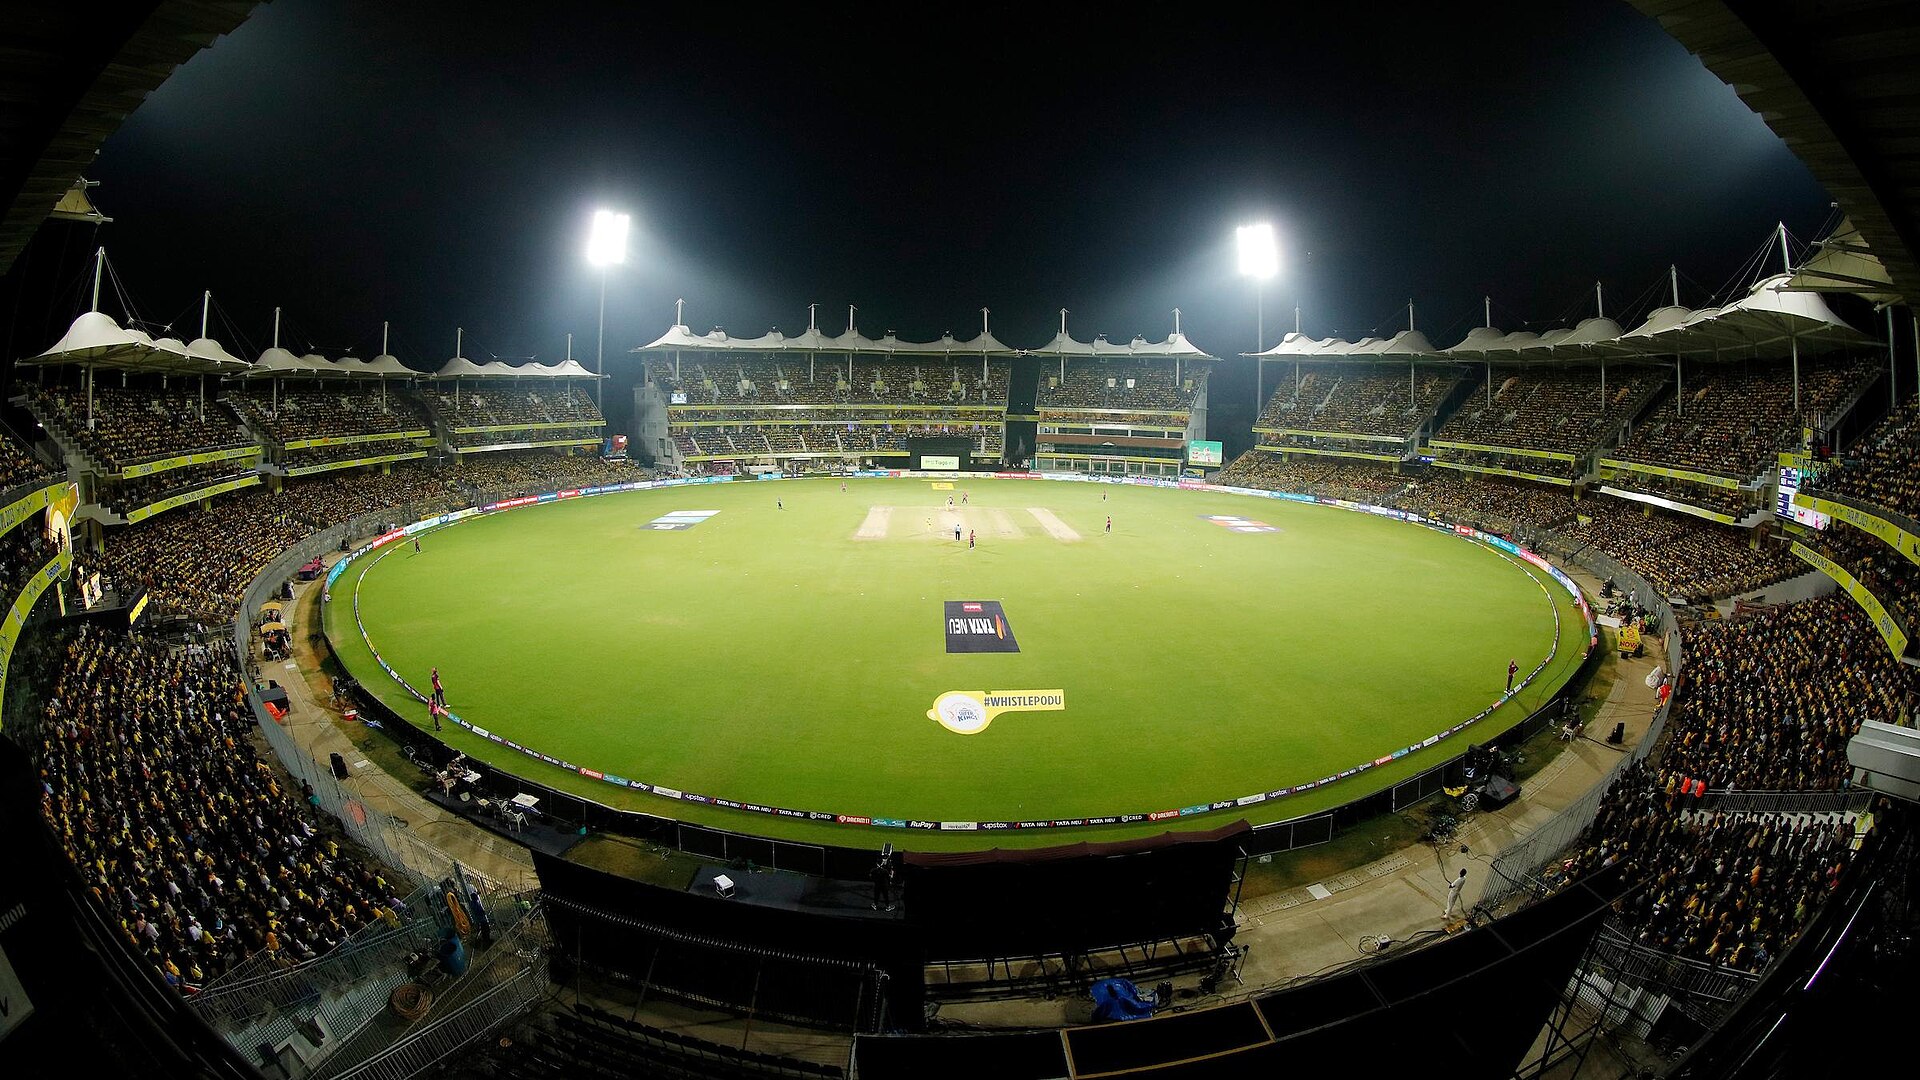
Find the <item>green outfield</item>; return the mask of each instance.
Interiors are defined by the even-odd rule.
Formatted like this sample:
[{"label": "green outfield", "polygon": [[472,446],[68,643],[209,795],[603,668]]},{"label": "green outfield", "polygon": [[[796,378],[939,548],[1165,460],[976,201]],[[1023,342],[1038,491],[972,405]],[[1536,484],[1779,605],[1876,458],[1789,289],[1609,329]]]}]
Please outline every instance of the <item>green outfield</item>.
[{"label": "green outfield", "polygon": [[[470,519],[356,561],[333,586],[326,630],[343,663],[368,688],[418,725],[428,714],[374,663],[353,614],[384,659],[423,692],[437,665],[454,714],[524,746],[583,767],[719,799],[863,817],[959,822],[1039,820],[1164,811],[1304,784],[1417,743],[1498,700],[1512,658],[1524,675],[1553,654],[1535,683],[1461,736],[1337,782],[1263,803],[1147,824],[990,832],[927,832],[801,820],[670,799],[565,771],[446,724],[449,744],[542,783],[613,805],[741,831],[811,842],[925,848],[1040,845],[1300,816],[1357,798],[1413,774],[1522,719],[1576,672],[1586,645],[1579,611],[1563,588],[1520,561],[1448,534],[1364,513],[1221,493],[1059,482],[971,480],[945,491],[924,478],[720,484],[582,498]],[[948,709],[949,726],[929,716],[938,697],[951,692],[1063,691],[1064,709],[1003,712],[978,731],[978,708]],[[1207,516],[1251,518],[1277,531],[1239,532]],[[1010,636],[1018,652],[949,652],[949,642],[1006,649]],[[947,602],[999,602],[966,612],[950,624]],[[954,523],[976,536],[975,548],[953,539]],[[1009,700],[1050,706],[1051,694]]]}]

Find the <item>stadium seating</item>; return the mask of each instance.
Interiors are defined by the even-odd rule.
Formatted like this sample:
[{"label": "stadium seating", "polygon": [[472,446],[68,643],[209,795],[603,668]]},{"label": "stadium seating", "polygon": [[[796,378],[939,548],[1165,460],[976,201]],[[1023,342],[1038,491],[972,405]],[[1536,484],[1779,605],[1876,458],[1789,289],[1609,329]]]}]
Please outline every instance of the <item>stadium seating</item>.
[{"label": "stadium seating", "polygon": [[1571,856],[1557,869],[1561,878],[1573,881],[1601,867],[1625,861],[1631,879],[1647,886],[1630,892],[1616,913],[1638,943],[1689,959],[1745,971],[1760,971],[1781,952],[1838,881],[1851,855],[1852,826],[1836,815],[1722,814],[1690,809],[1691,796],[1679,793],[1680,773],[1641,762],[1631,767],[1609,788],[1598,815]]},{"label": "stadium seating", "polygon": [[1776,453],[1796,442],[1803,421],[1839,404],[1877,370],[1871,361],[1857,360],[1800,365],[1800,414],[1793,412],[1792,373],[1779,365],[1749,367],[1727,364],[1706,368],[1688,377],[1679,397],[1662,402],[1610,456],[1622,460],[1743,480],[1751,480],[1773,465]]},{"label": "stadium seating", "polygon": [[1778,543],[1755,546],[1752,532],[1666,511],[1649,512],[1643,504],[1602,496],[1574,501],[1569,491],[1519,483],[1495,483],[1436,468],[1419,477],[1394,477],[1382,467],[1349,462],[1337,467],[1319,465],[1318,460],[1281,462],[1266,452],[1252,451],[1222,471],[1223,482],[1385,504],[1447,520],[1484,520],[1491,517],[1512,528],[1550,529],[1576,543],[1590,544],[1611,555],[1666,595],[1694,602],[1751,592],[1809,569]]},{"label": "stadium seating", "polygon": [[1907,633],[1913,634],[1920,614],[1920,568],[1879,539],[1842,522],[1835,522],[1827,531],[1803,542],[1842,566],[1877,598]]},{"label": "stadium seating", "polygon": [[711,360],[683,364],[676,378],[671,361],[652,358],[646,361],[646,378],[670,393],[684,393],[690,405],[839,405],[870,404],[1005,407],[1011,365],[1005,360],[989,360],[984,381],[977,358],[971,364],[964,360],[881,361],[857,357],[849,378],[846,365],[825,357],[814,365],[810,377],[807,363],[767,359]]},{"label": "stadium seating", "polygon": [[253,720],[238,692],[240,673],[226,651],[112,636],[89,629],[52,639],[46,661],[52,673],[35,753],[43,779],[42,812],[134,954],[144,956],[174,986],[195,987],[261,951],[290,965],[323,954],[395,902],[395,891],[383,876],[323,832],[312,811],[257,754],[246,734]]},{"label": "stadium seating", "polygon": [[181,468],[118,482],[95,492],[95,501],[120,514],[170,497],[254,474],[255,470],[251,462],[222,461]]},{"label": "stadium seating", "polygon": [[[1190,411],[1198,391],[1205,385],[1208,370],[1204,365],[1184,368],[1177,382],[1171,361],[1075,360],[1066,363],[1064,381],[1058,368],[1047,366],[1042,358],[1037,406],[1044,416],[1050,410]],[[1143,418],[1148,422],[1164,422],[1165,417]]]},{"label": "stadium seating", "polygon": [[1224,485],[1314,494],[1363,502],[1386,503],[1412,481],[1380,465],[1331,457],[1309,456],[1287,460],[1278,455],[1262,451],[1252,451],[1236,459],[1215,478],[1215,482]]},{"label": "stadium seating", "polygon": [[270,388],[252,387],[232,393],[227,399],[251,423],[279,445],[310,439],[354,438],[363,440],[382,435],[398,438],[406,433],[430,430],[430,419],[418,400],[398,386],[384,391],[377,384],[349,383],[309,387],[281,387],[277,394]]},{"label": "stadium seating", "polygon": [[1453,367],[1417,370],[1410,388],[1407,365],[1385,363],[1372,365],[1360,364],[1304,365],[1298,388],[1292,380],[1284,377],[1266,403],[1254,427],[1261,430],[1295,429],[1330,433],[1410,438],[1425,418],[1432,415],[1444,397],[1465,376]]},{"label": "stadium seating", "polygon": [[437,386],[428,391],[441,414],[453,429],[575,423],[588,430],[605,422],[590,391],[572,385],[555,385],[545,382],[532,386],[518,383],[506,386],[464,384],[460,387]]},{"label": "stadium seating", "polygon": [[244,447],[254,444],[225,404],[214,400],[205,401],[203,418],[199,399],[193,391],[102,387],[94,391],[90,426],[86,391],[29,384],[25,387],[40,412],[69,440],[91,456],[105,471],[116,472],[128,466],[194,453]]},{"label": "stadium seating", "polygon": [[1868,505],[1890,510],[1911,520],[1920,518],[1920,397],[1912,397],[1890,412],[1868,435],[1840,456],[1839,463],[1805,486],[1813,494],[1826,493],[1856,499]]},{"label": "stadium seating", "polygon": [[1585,455],[1627,420],[1632,409],[1651,391],[1666,380],[1661,374],[1641,369],[1614,367],[1608,374],[1603,401],[1598,369],[1556,368],[1503,369],[1496,364],[1491,372],[1494,384],[1491,405],[1483,391],[1470,395],[1433,436],[1437,439]]},{"label": "stadium seating", "polygon": [[50,482],[60,474],[46,466],[25,449],[6,436],[0,434],[0,492],[6,491],[36,483]]}]

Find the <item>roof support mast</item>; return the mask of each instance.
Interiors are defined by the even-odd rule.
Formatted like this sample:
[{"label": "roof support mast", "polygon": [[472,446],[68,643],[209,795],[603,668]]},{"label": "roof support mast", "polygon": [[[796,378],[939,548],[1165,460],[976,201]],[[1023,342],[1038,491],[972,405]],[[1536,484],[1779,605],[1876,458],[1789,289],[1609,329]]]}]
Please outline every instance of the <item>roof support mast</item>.
[{"label": "roof support mast", "polygon": [[[1606,394],[1606,374],[1604,353],[1602,355],[1600,373],[1600,398],[1599,403],[1603,413],[1605,408]],[[1602,283],[1597,280],[1595,284],[1596,294],[1596,318],[1604,318],[1604,296]]]},{"label": "roof support mast", "polygon": [[[272,348],[279,348],[281,313],[282,309],[277,306],[274,310],[274,318],[272,344]],[[277,407],[277,393],[280,380],[277,374],[272,381],[272,397],[270,415],[276,419],[278,418]]]},{"label": "roof support mast", "polygon": [[[982,315],[982,327],[983,349],[981,356],[982,362],[982,382],[983,388],[988,380],[988,364],[984,341],[989,335],[989,328],[988,321],[991,309],[983,306],[980,310]],[[1176,314],[1176,328],[1177,326],[1177,312]]]},{"label": "roof support mast", "polygon": [[[1798,359],[1797,336],[1789,331],[1792,362],[1793,408],[1797,423],[1804,427],[1803,420],[1800,415],[1800,392]],[[1779,222],[1777,227],[1784,274],[1791,274],[1792,270],[1788,245],[1788,235],[1783,222]]]},{"label": "roof support mast", "polygon": [[[1409,362],[1409,405],[1412,409],[1415,404],[1415,360],[1410,357]],[[1411,297],[1408,302],[1408,332],[1411,333],[1414,329],[1414,303]]]},{"label": "roof support mast", "polygon": [[[1300,389],[1301,379],[1301,371],[1300,364],[1297,359],[1294,364],[1295,384],[1295,398],[1297,402]],[[1295,318],[1295,335],[1297,339],[1301,333],[1301,308],[1297,305],[1294,310]]]},{"label": "roof support mast", "polygon": [[[203,307],[199,338],[203,339],[207,338],[211,291],[206,289],[203,293]],[[199,382],[199,416],[200,422],[205,423],[204,393],[205,389],[205,373],[202,372]]]}]

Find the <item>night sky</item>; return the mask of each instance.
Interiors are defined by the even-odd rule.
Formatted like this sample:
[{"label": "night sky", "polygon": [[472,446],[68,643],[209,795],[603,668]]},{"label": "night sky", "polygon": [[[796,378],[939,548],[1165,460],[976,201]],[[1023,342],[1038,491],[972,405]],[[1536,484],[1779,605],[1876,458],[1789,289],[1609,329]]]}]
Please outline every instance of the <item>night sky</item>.
[{"label": "night sky", "polygon": [[850,302],[866,334],[972,336],[987,305],[998,337],[1017,347],[1043,344],[1066,306],[1076,337],[1164,337],[1177,305],[1190,338],[1218,356],[1250,351],[1255,337],[1253,288],[1233,273],[1233,226],[1267,218],[1282,237],[1282,274],[1265,289],[1267,344],[1291,327],[1296,304],[1309,334],[1353,337],[1402,329],[1410,296],[1420,329],[1444,347],[1480,321],[1482,294],[1493,295],[1496,326],[1542,329],[1592,314],[1592,282],[1606,282],[1609,314],[1625,320],[1664,300],[1667,264],[1681,265],[1684,302],[1699,306],[1724,287],[1778,219],[1809,240],[1829,216],[1829,199],[1765,125],[1653,22],[1620,3],[1426,5],[1408,14],[1358,5],[1272,6],[1261,20],[1210,18],[1178,5],[1128,13],[957,7],[938,17],[900,5],[849,15],[692,5],[670,12],[592,5],[473,4],[432,13],[406,5],[279,0],[174,74],[105,145],[91,174],[111,226],[47,226],[17,271],[59,299],[20,311],[8,337],[14,356],[44,349],[83,305],[84,253],[103,242],[147,327],[194,336],[202,287],[224,311],[213,335],[246,357],[266,346],[274,304],[286,307],[286,346],[371,357],[390,318],[398,357],[424,369],[446,360],[463,325],[470,358],[560,358],[571,330],[577,356],[593,357],[598,276],[582,259],[587,217],[601,204],[634,214],[633,261],[610,278],[606,349],[612,357],[664,330],[680,296],[695,331],[800,332],[815,301],[824,331],[840,332]]}]

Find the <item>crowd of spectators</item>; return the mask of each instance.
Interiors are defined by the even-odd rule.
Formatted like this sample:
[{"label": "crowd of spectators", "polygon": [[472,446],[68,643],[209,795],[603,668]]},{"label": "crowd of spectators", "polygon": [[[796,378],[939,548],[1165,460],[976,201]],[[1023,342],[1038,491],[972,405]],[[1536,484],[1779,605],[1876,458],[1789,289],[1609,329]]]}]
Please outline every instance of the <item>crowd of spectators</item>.
[{"label": "crowd of spectators", "polygon": [[1266,403],[1255,427],[1267,430],[1293,429],[1322,432],[1411,438],[1423,422],[1435,412],[1444,397],[1466,376],[1454,367],[1417,369],[1403,372],[1397,364],[1307,364],[1298,383],[1284,377]]},{"label": "crowd of spectators", "polygon": [[909,437],[968,438],[975,457],[999,458],[1003,443],[1002,424],[932,423],[898,423],[882,425],[868,424],[753,425],[685,427],[672,434],[682,457],[713,456],[756,459],[797,454],[862,455],[907,453]]},{"label": "crowd of spectators", "polygon": [[457,431],[451,435],[451,444],[456,447],[468,449],[490,446],[534,445],[563,443],[596,444],[600,442],[602,428],[596,426],[571,426],[465,431]]},{"label": "crowd of spectators", "polygon": [[1525,367],[1503,371],[1496,365],[1492,370],[1493,391],[1490,404],[1484,391],[1469,396],[1433,437],[1437,439],[1568,453],[1582,458],[1618,429],[1643,398],[1664,382],[1663,376],[1643,370],[1615,368],[1610,371],[1603,398],[1599,369]]},{"label": "crowd of spectators", "polygon": [[1779,955],[1837,883],[1852,854],[1852,820],[1837,815],[1731,814],[1696,810],[1673,768],[1644,762],[1628,767],[1607,792],[1595,820],[1560,870],[1570,881],[1602,867],[1622,863],[1635,889],[1615,911],[1637,943],[1705,963],[1758,973]]},{"label": "crowd of spectators", "polygon": [[195,988],[259,952],[291,965],[324,954],[369,921],[385,917],[398,901],[388,880],[321,831],[315,812],[259,755],[249,737],[250,719],[234,660],[218,648],[176,646],[84,628],[51,644],[54,673],[47,688],[36,748],[44,816],[101,908],[116,922],[126,944],[178,988]]},{"label": "crowd of spectators", "polygon": [[1882,603],[1906,632],[1913,636],[1920,628],[1920,580],[1920,568],[1876,537],[1837,520],[1826,532],[1802,541],[1843,567]]},{"label": "crowd of spectators", "polygon": [[42,416],[110,473],[127,466],[196,453],[254,445],[228,406],[217,400],[202,400],[196,392],[181,389],[98,387],[94,390],[90,424],[86,390],[23,384]]},{"label": "crowd of spectators", "polygon": [[1395,504],[1402,509],[1447,521],[1491,525],[1502,531],[1554,529],[1574,520],[1581,503],[1576,503],[1569,489],[1479,478],[1447,470],[1433,470],[1399,496]]},{"label": "crowd of spectators", "polygon": [[1793,373],[1783,365],[1700,364],[1687,377],[1680,395],[1662,402],[1610,456],[1623,460],[1744,480],[1755,478],[1775,463],[1777,452],[1797,443],[1803,425],[1839,403],[1875,371],[1874,364],[1863,359],[1800,365],[1800,412],[1793,411]]},{"label": "crowd of spectators", "polygon": [[1916,682],[1913,672],[1893,658],[1863,612],[1848,597],[1832,596],[1788,605],[1702,626],[1688,634],[1686,668],[1669,721],[1665,771],[1703,781],[1708,789],[1773,790],[1831,790],[1846,786],[1850,773],[1844,745],[1867,717],[1891,722],[1908,713]]},{"label": "crowd of spectators", "polygon": [[1920,397],[1913,397],[1897,406],[1864,438],[1841,456],[1836,467],[1830,466],[1817,477],[1803,488],[1811,493],[1843,496],[1892,511],[1911,520],[1920,519]]},{"label": "crowd of spectators", "polygon": [[418,454],[424,456],[429,448],[417,445],[405,438],[391,440],[366,441],[327,446],[303,448],[282,453],[278,463],[290,471],[317,466],[343,466],[347,463],[398,454]]},{"label": "crowd of spectators", "polygon": [[368,438],[380,436],[395,438],[430,430],[431,424],[424,406],[409,393],[397,387],[384,389],[375,384],[357,382],[292,388],[283,385],[276,394],[271,388],[254,386],[232,392],[227,398],[241,414],[278,444],[321,438]]},{"label": "crowd of spectators", "polygon": [[50,483],[61,474],[46,466],[12,439],[0,433],[0,492],[37,483]]},{"label": "crowd of spectators", "polygon": [[1648,511],[1646,505],[1602,495],[1574,501],[1569,490],[1524,483],[1489,480],[1438,468],[1414,477],[1397,475],[1388,465],[1333,458],[1284,459],[1264,451],[1251,451],[1219,474],[1220,483],[1379,503],[1447,521],[1478,522],[1527,536],[1548,529],[1576,547],[1592,546],[1616,559],[1665,595],[1694,603],[1755,591],[1808,570],[1781,541],[1757,541],[1755,532],[1663,510]]},{"label": "crowd of spectators", "polygon": [[1752,592],[1808,570],[1807,566],[1792,556],[1784,543],[1774,540],[1756,541],[1755,532],[1666,511],[1648,512],[1643,504],[1602,496],[1580,501],[1577,520],[1559,530],[1567,537],[1593,544],[1648,581],[1665,596],[1694,603]]},{"label": "crowd of spectators", "polygon": [[603,424],[604,420],[591,392],[568,382],[532,385],[515,383],[503,386],[463,384],[457,388],[437,387],[431,391],[443,416],[456,431],[465,428],[571,424],[590,429]]},{"label": "crowd of spectators", "polygon": [[1063,379],[1059,368],[1042,364],[1036,405],[1043,412],[1065,410],[1103,410],[1189,412],[1198,393],[1205,385],[1209,370],[1203,365],[1183,365],[1177,380],[1173,361],[1073,360],[1066,363]]},{"label": "crowd of spectators", "polygon": [[939,360],[909,361],[856,358],[850,371],[844,361],[825,357],[810,366],[802,362],[767,359],[744,359],[683,364],[677,377],[670,360],[648,359],[645,368],[647,380],[668,392],[686,395],[686,404],[765,406],[880,404],[931,406],[1006,407],[1012,363],[1003,359],[988,360],[984,375],[978,363]]},{"label": "crowd of spectators", "polygon": [[631,479],[639,475],[632,464],[607,462],[594,455],[569,456],[537,451],[491,455],[439,470],[424,462],[398,462],[389,473],[358,471],[290,479],[279,493],[258,486],[216,498],[208,509],[184,507],[108,534],[105,552],[78,556],[87,571],[100,570],[113,588],[129,596],[133,587],[145,587],[158,611],[208,619],[229,619],[255,575],[277,554],[320,529],[391,507],[418,506],[452,509],[477,493],[525,492]]},{"label": "crowd of spectators", "polygon": [[1631,472],[1623,472],[1604,483],[1615,488],[1648,494],[1724,515],[1738,522],[1761,508],[1760,495],[1765,489],[1730,488],[1683,479]]},{"label": "crowd of spectators", "polygon": [[1581,478],[1583,468],[1580,462],[1515,453],[1434,447],[1430,451],[1435,460],[1467,465],[1482,469],[1497,469],[1571,481]]},{"label": "crowd of spectators", "polygon": [[1394,497],[1410,483],[1409,478],[1397,474],[1389,464],[1321,456],[1309,456],[1290,459],[1265,451],[1254,450],[1241,455],[1215,476],[1214,482],[1223,485],[1307,494],[1372,503],[1391,503]]},{"label": "crowd of spectators", "polygon": [[94,491],[93,500],[119,514],[158,502],[170,497],[256,474],[253,462],[230,459],[181,468],[120,481],[103,484]]},{"label": "crowd of spectators", "polygon": [[35,574],[45,567],[56,552],[40,526],[41,519],[38,515],[28,518],[0,537],[0,612],[8,611]]}]

